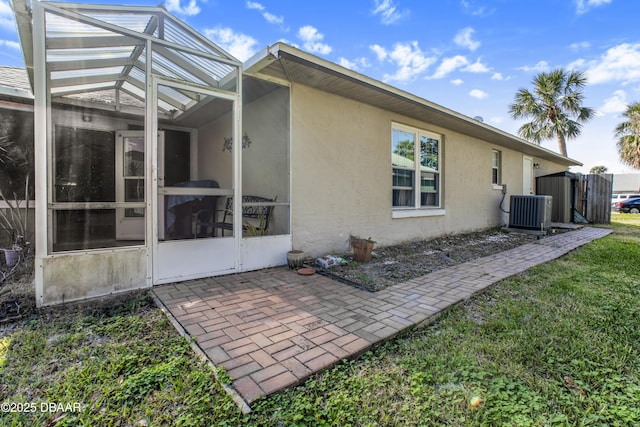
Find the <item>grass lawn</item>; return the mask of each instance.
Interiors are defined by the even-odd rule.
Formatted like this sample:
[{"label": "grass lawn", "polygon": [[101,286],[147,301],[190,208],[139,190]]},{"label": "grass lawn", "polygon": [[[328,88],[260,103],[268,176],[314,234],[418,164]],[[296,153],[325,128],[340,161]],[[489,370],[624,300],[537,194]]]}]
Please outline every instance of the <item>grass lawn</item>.
[{"label": "grass lawn", "polygon": [[[9,426],[54,425],[128,425],[264,425],[268,426],[321,425],[388,425],[525,426],[562,425],[627,426],[640,425],[640,293],[638,269],[640,262],[640,215],[613,215],[614,234],[582,247],[568,255],[500,283],[446,313],[433,325],[414,329],[352,361],[348,361],[308,380],[304,385],[254,403],[252,413],[243,416],[213,377],[213,371],[195,358],[188,344],[144,295],[112,309],[79,310],[66,315],[39,314],[0,339],[0,401],[3,409],[30,410],[35,406],[35,412],[0,412],[0,424]],[[79,411],[40,412],[48,403],[81,404]]]}]

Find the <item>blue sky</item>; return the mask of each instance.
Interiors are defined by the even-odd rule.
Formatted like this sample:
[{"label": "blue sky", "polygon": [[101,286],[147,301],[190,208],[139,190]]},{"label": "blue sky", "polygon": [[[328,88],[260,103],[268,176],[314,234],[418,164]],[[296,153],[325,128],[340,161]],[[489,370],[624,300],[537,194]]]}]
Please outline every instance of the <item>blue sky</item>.
[{"label": "blue sky", "polygon": [[[510,119],[508,107],[519,87],[530,88],[533,75],[559,67],[584,71],[589,79],[584,104],[595,109],[598,115],[583,128],[581,136],[567,143],[569,156],[584,163],[584,168],[573,168],[586,173],[594,165],[606,165],[612,173],[638,172],[619,163],[613,131],[628,103],[640,100],[640,33],[637,23],[640,12],[640,0],[390,0],[324,1],[169,0],[164,3],[167,9],[241,60],[245,60],[266,46],[282,41],[471,117],[481,116],[486,123],[514,134],[523,122]],[[9,2],[0,0],[0,64],[22,66],[23,62]],[[100,3],[158,5],[157,0],[95,1]],[[541,145],[557,152],[556,141],[547,141]]]}]

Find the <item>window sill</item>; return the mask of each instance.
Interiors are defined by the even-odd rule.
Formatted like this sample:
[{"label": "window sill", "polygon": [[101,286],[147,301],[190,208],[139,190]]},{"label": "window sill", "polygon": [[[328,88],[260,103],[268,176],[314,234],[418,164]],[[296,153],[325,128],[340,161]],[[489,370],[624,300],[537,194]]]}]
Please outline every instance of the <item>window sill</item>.
[{"label": "window sill", "polygon": [[412,209],[392,210],[392,219],[409,218],[423,217],[444,216],[447,210],[439,208],[434,208],[432,209]]},{"label": "window sill", "polygon": [[[11,204],[12,208],[16,206],[16,201],[10,198],[8,202],[4,200],[0,200],[0,209],[9,209]],[[19,207],[22,208],[26,207],[26,201],[24,200],[18,200]],[[34,210],[35,206],[35,201],[30,199],[29,204],[29,208]]]},{"label": "window sill", "polygon": [[503,185],[492,184],[493,191],[494,190],[503,190]]}]

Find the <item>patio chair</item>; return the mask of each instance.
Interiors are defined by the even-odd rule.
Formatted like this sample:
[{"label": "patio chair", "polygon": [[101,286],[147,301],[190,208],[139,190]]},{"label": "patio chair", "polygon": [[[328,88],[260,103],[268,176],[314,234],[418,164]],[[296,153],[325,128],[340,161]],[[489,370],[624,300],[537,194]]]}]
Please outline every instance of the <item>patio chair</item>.
[{"label": "patio chair", "polygon": [[[275,203],[277,198],[271,199],[258,196],[242,196],[243,207],[242,205],[243,232],[252,235],[264,235],[268,234],[272,218],[273,210],[275,206],[264,203]],[[223,217],[221,222],[213,221],[210,215],[206,212],[200,211],[193,215],[193,223],[194,237],[201,237],[205,234],[217,236],[217,230],[221,229],[221,236],[225,236],[225,230],[233,231],[233,198],[229,197],[226,201],[225,207],[223,211]],[[255,207],[254,203],[262,203]]]}]

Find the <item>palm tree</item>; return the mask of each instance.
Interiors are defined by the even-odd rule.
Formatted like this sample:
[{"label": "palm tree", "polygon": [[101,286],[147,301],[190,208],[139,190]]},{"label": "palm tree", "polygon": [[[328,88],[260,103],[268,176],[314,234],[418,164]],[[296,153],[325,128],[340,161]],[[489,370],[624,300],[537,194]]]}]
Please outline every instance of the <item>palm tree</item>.
[{"label": "palm tree", "polygon": [[623,115],[627,120],[617,125],[615,129],[615,134],[618,138],[617,146],[621,160],[626,164],[640,170],[640,102],[635,102],[628,105]]},{"label": "palm tree", "polygon": [[523,88],[519,89],[516,94],[514,103],[509,106],[511,116],[515,119],[531,119],[531,122],[522,125],[519,130],[520,136],[538,144],[545,139],[557,138],[560,154],[567,157],[566,139],[577,137],[580,133],[582,124],[592,118],[595,113],[593,109],[582,106],[584,96],[583,89],[588,81],[582,72],[574,71],[568,72],[560,68],[547,73],[541,73],[534,77],[532,82],[534,86],[533,92]]}]

